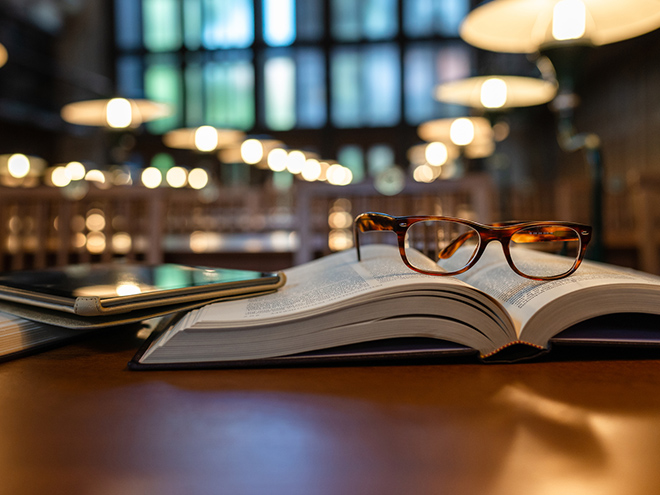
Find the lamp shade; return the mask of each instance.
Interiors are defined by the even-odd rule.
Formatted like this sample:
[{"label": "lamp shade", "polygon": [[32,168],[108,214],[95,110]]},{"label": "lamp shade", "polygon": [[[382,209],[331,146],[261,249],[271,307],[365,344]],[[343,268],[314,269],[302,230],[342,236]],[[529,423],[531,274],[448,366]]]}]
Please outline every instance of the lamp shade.
[{"label": "lamp shade", "polygon": [[435,92],[436,99],[448,103],[452,103],[477,108],[499,109],[539,105],[551,101],[556,94],[557,88],[555,83],[537,78],[516,76],[501,76],[479,76],[445,83],[438,86]]},{"label": "lamp shade", "polygon": [[475,143],[493,140],[493,132],[490,124],[487,119],[480,117],[462,117],[456,119],[448,118],[432,120],[421,124],[418,128],[418,135],[422,140],[430,142],[438,141],[446,143],[450,142],[458,146],[465,146]]},{"label": "lamp shade", "polygon": [[657,29],[660,25],[660,2],[656,0],[493,0],[482,4],[469,13],[461,25],[460,34],[465,41],[477,47],[493,51],[515,53],[534,53],[543,45],[568,39],[575,40],[582,40],[593,45],[603,45],[635,37]]},{"label": "lamp shade", "polygon": [[[450,162],[458,157],[460,153],[458,148],[454,144],[438,141],[432,141],[432,142],[415,145],[408,150],[407,157],[410,163],[414,165],[419,165],[427,163],[436,166],[441,165],[447,162]],[[440,153],[432,150],[440,148]],[[438,154],[442,157],[437,158]]]},{"label": "lamp shade", "polygon": [[165,104],[143,99],[135,99],[113,98],[81,101],[68,104],[61,109],[61,117],[67,122],[79,125],[120,128],[135,128],[145,122],[168,116],[171,112],[170,107]]},{"label": "lamp shade", "polygon": [[220,129],[209,126],[202,126],[195,128],[183,128],[170,131],[163,136],[163,141],[165,145],[172,148],[196,150],[201,151],[208,152],[236,144],[243,140],[245,135],[242,131],[231,129]]}]

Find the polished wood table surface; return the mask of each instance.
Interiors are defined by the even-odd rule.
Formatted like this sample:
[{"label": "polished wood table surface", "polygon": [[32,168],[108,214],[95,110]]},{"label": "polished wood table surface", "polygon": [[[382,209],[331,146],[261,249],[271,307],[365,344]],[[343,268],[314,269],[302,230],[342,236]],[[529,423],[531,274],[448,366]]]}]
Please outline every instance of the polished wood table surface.
[{"label": "polished wood table surface", "polygon": [[138,344],[132,332],[108,332],[76,344],[0,364],[0,493],[156,494],[464,494],[654,494],[660,492],[660,353],[631,352],[618,359],[606,354],[589,354],[587,359],[572,359],[571,354],[549,361],[510,365],[487,365],[475,363],[197,371],[135,372],[125,368]]}]

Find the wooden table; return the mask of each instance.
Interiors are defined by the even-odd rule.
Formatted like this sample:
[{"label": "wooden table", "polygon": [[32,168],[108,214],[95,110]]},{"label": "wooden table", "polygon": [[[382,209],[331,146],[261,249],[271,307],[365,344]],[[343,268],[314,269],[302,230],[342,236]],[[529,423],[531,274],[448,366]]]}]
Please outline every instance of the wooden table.
[{"label": "wooden table", "polygon": [[621,361],[602,355],[574,361],[569,355],[553,361],[510,365],[456,364],[161,372],[131,372],[125,366],[139,344],[132,333],[122,332],[101,334],[83,342],[0,365],[0,493],[145,494],[392,494],[652,494],[660,490],[660,353],[627,353]]}]

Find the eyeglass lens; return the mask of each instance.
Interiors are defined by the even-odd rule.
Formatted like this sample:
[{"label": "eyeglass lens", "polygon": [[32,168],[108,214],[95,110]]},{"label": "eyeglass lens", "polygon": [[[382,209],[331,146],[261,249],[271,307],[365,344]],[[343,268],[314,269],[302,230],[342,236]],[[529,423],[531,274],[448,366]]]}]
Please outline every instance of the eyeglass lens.
[{"label": "eyeglass lens", "polygon": [[[479,246],[480,238],[479,233],[471,227],[462,223],[442,220],[427,220],[414,223],[407,230],[405,241],[405,254],[412,266],[428,272],[455,272],[465,267],[475,255]],[[511,238],[510,247],[512,261],[520,272],[533,277],[552,277],[564,274],[571,270],[580,252],[580,237],[574,229],[562,226],[538,224],[517,231]],[[539,258],[539,251],[563,256],[557,257]],[[430,264],[426,257],[430,258],[437,263]]]},{"label": "eyeglass lens", "polygon": [[[414,223],[407,230],[405,240],[405,254],[411,264],[418,269],[434,272],[451,272],[459,270],[466,266],[476,253],[480,240],[479,233],[467,225],[457,222],[438,220],[427,220]],[[421,253],[435,262],[441,262],[430,264],[424,263],[424,257],[419,254]]]},{"label": "eyeglass lens", "polygon": [[[510,245],[511,260],[521,273],[535,277],[550,277],[560,275],[570,271],[579,255],[580,249],[580,237],[577,231],[569,227],[550,225],[538,225],[517,231],[512,237]],[[539,257],[537,252],[544,252],[561,256],[545,257]]]}]

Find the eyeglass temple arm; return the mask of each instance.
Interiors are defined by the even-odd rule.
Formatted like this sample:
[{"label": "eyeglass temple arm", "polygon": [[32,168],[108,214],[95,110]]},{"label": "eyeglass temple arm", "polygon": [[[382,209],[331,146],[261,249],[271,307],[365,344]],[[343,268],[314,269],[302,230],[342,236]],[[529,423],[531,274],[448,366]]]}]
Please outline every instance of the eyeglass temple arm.
[{"label": "eyeglass temple arm", "polygon": [[563,226],[550,226],[544,225],[542,227],[543,231],[534,232],[518,233],[516,234],[515,243],[549,242],[562,241],[576,241],[580,240],[580,236],[572,229],[568,229]]},{"label": "eyeglass temple arm", "polygon": [[473,237],[479,234],[475,231],[470,231],[464,233],[460,235],[450,243],[442,249],[438,255],[440,259],[445,259],[450,258],[463,243],[472,237]]},{"label": "eyeglass temple arm", "polygon": [[358,261],[361,261],[361,256],[359,238],[359,233],[369,231],[382,231],[393,230],[392,223],[394,219],[393,217],[380,213],[364,213],[356,216],[354,223],[354,239]]}]

